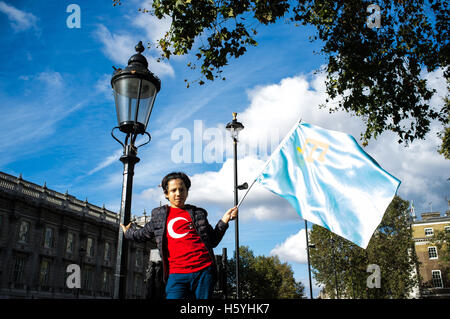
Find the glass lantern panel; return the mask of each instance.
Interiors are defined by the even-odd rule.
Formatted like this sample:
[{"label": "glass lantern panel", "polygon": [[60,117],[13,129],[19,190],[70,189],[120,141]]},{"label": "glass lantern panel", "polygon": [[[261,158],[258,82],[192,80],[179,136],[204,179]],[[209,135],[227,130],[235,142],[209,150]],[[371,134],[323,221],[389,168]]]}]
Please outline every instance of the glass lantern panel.
[{"label": "glass lantern panel", "polygon": [[[156,96],[156,88],[151,82],[137,78],[132,78],[124,78],[117,80],[114,84],[114,92],[117,116],[119,124],[126,122],[135,122],[136,120],[146,126],[152,109],[154,100]],[[140,85],[141,85],[140,96],[140,100],[138,95]],[[139,101],[139,110],[138,107],[138,99]],[[140,84],[141,80],[142,84]]]},{"label": "glass lantern panel", "polygon": [[235,128],[231,127],[233,128],[228,129],[230,133],[232,138],[238,140],[239,134],[239,132],[243,129],[239,128]]},{"label": "glass lantern panel", "polygon": [[146,127],[151,114],[155,98],[157,93],[156,88],[150,81],[143,80],[141,90],[141,97],[140,101],[139,106],[137,121],[141,123]]}]

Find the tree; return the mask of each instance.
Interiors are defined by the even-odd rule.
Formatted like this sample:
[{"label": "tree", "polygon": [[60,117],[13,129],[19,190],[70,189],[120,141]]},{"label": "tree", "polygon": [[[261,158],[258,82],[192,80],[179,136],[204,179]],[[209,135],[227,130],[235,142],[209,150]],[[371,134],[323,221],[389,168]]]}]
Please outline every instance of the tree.
[{"label": "tree", "polygon": [[[246,299],[263,298],[268,299],[285,298],[305,298],[303,283],[295,281],[291,266],[286,263],[282,263],[277,256],[266,257],[264,256],[254,256],[253,252],[246,246],[239,247],[240,261],[240,282],[241,298]],[[228,291],[235,295],[235,269],[236,261],[234,256],[228,263],[228,272],[227,276],[228,284]]]},{"label": "tree", "polygon": [[[319,226],[314,225],[310,237],[311,243],[315,243],[315,249],[310,250],[310,259],[316,281],[323,285],[326,293],[335,299],[338,292],[340,298],[406,298],[414,286],[418,284],[418,279],[412,273],[418,262],[414,249],[411,229],[409,223],[410,219],[408,211],[409,203],[396,196],[387,209],[382,221],[372,237],[367,249],[363,249]],[[367,280],[371,273],[367,271],[369,265],[379,265],[381,277],[380,288],[367,288]]]},{"label": "tree", "polygon": [[[310,41],[320,40],[323,44],[321,52],[328,58],[326,88],[331,99],[340,98],[335,106],[327,102],[330,111],[344,110],[362,118],[366,124],[366,130],[361,136],[365,145],[385,130],[390,130],[398,134],[399,142],[407,144],[416,139],[423,139],[430,128],[431,120],[439,120],[445,127],[449,122],[449,104],[434,108],[429,104],[435,91],[427,87],[427,81],[421,76],[421,72],[442,69],[446,80],[450,79],[449,61],[450,57],[449,42],[449,1],[421,0],[379,0],[377,7],[369,7],[373,1],[320,0],[300,0],[296,1],[276,0],[154,0],[151,8],[140,10],[146,14],[151,14],[160,19],[169,16],[172,20],[171,28],[157,44],[162,49],[162,59],[169,59],[173,55],[184,55],[192,52],[197,59],[188,63],[189,67],[196,69],[199,62],[201,75],[198,84],[204,84],[204,80],[225,79],[221,74],[231,58],[238,58],[246,52],[248,47],[257,45],[258,27],[275,23],[280,20],[293,22],[297,26],[313,25],[318,32]],[[374,27],[368,24],[374,16],[380,23]],[[444,153],[449,151],[448,144],[443,143]],[[121,1],[113,0],[114,5]]]},{"label": "tree", "polygon": [[[450,159],[450,126],[448,127],[446,127],[443,131],[438,134],[441,139],[442,139],[442,143],[440,149],[437,151],[441,154],[447,159]],[[448,99],[447,102],[448,104]]]}]

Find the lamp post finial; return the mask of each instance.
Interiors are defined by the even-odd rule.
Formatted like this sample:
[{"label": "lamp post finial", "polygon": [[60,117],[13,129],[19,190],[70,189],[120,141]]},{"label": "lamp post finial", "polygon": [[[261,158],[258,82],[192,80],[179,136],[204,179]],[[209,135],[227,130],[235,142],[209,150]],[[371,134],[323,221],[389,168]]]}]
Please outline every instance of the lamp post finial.
[{"label": "lamp post finial", "polygon": [[136,53],[137,52],[141,54],[145,49],[142,43],[142,41],[138,41],[140,42],[135,46]]}]

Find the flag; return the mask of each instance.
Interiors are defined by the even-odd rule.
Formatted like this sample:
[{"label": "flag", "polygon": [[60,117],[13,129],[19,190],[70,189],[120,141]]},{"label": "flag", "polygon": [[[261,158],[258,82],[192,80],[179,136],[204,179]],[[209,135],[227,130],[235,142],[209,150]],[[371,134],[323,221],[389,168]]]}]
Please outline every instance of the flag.
[{"label": "flag", "polygon": [[385,212],[400,185],[400,181],[381,168],[376,161],[363,150],[352,136],[341,132],[329,130],[306,123],[301,123],[294,126],[278,147],[272,154],[256,181],[272,192],[286,199],[303,219],[324,227],[332,232],[349,240],[362,248],[366,248],[373,233],[380,223]]}]

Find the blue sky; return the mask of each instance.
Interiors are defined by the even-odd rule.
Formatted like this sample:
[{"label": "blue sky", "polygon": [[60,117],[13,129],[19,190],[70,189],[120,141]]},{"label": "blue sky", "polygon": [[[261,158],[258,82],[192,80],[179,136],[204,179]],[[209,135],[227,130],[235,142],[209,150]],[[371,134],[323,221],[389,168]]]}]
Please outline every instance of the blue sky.
[{"label": "blue sky", "polygon": [[[113,7],[111,1],[4,1],[0,2],[1,67],[0,72],[0,105],[2,113],[0,170],[17,177],[21,172],[25,179],[61,192],[66,191],[79,198],[115,211],[119,209],[122,181],[121,147],[109,134],[117,123],[110,83],[113,67],[125,67],[139,40],[154,42],[170,26],[170,20],[161,21],[139,12],[138,8],[149,7],[145,1],[125,0],[121,6]],[[233,186],[231,140],[224,128],[236,111],[245,128],[241,135],[239,153],[239,182],[250,182],[272,151],[300,116],[306,122],[352,134],[357,140],[364,127],[360,119],[341,112],[330,114],[317,106],[325,101],[324,74],[316,71],[325,63],[324,57],[313,52],[320,49],[319,43],[310,43],[307,37],[313,34],[313,30],[281,22],[268,28],[259,26],[258,45],[238,60],[232,60],[223,73],[227,80],[186,87],[184,79],[194,80],[200,76],[185,65],[196,59],[189,55],[157,63],[158,51],[154,47],[144,52],[149,62],[149,68],[163,81],[148,127],[153,141],[139,150],[140,163],[136,164],[133,194],[133,214],[137,216],[165,202],[159,185],[163,176],[171,171],[182,170],[193,178],[189,201],[208,210],[213,225],[233,203]],[[413,200],[418,213],[431,209],[443,212],[447,209],[448,184],[446,180],[450,165],[436,151],[440,143],[436,136],[439,126],[435,122],[425,140],[414,142],[408,147],[398,144],[394,135],[388,132],[371,141],[366,150],[384,168],[402,181],[398,194],[408,200]],[[276,254],[292,265],[296,276],[308,289],[304,236],[304,222],[284,200],[256,185],[248,195],[240,210],[240,244],[249,246],[256,255]],[[438,92],[432,103],[437,106],[446,92],[442,71],[422,74]],[[70,14],[65,11],[70,3],[78,4],[81,10],[81,28],[68,28],[66,21]],[[216,252],[221,253],[223,247],[227,247],[229,256],[234,250],[234,225],[231,226]],[[212,142],[223,147],[211,151]]]}]

